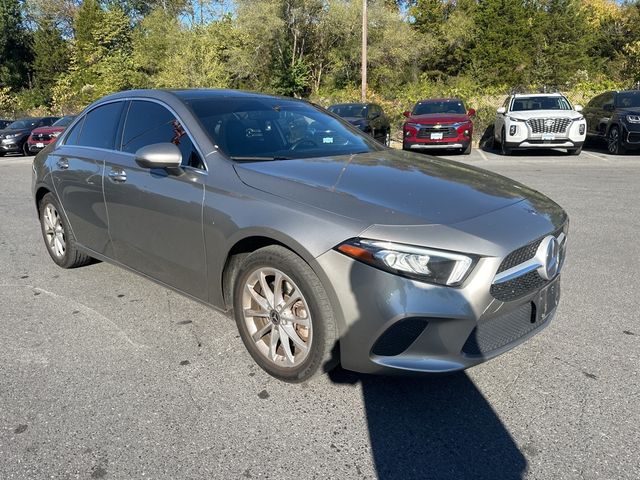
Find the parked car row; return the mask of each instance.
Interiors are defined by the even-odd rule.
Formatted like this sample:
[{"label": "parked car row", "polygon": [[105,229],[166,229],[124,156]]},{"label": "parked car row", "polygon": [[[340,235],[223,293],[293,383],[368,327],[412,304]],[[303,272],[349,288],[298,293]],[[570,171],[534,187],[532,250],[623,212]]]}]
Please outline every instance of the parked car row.
[{"label": "parked car row", "polygon": [[[627,150],[640,148],[640,90],[605,92],[591,100],[584,109],[581,105],[572,105],[568,98],[560,93],[512,94],[508,96],[497,112],[493,127],[493,145],[499,148],[503,155],[510,155],[514,150],[542,148],[565,148],[570,155],[579,155],[587,139],[605,141],[610,154],[624,154]],[[464,154],[469,154],[472,147],[474,109],[467,109],[462,100],[455,98],[441,98],[418,101],[411,111],[404,112],[405,120],[402,131],[403,149],[416,151],[454,149]],[[347,103],[331,105],[328,109],[385,144],[389,146],[391,129],[389,119],[380,106],[372,103]]]},{"label": "parked car row", "polygon": [[[42,117],[24,118],[13,121],[0,120],[0,157],[8,153],[16,153],[26,155],[35,154],[54,141],[65,129],[73,120],[76,116],[66,116],[62,117]],[[7,122],[6,126],[2,122]]]}]

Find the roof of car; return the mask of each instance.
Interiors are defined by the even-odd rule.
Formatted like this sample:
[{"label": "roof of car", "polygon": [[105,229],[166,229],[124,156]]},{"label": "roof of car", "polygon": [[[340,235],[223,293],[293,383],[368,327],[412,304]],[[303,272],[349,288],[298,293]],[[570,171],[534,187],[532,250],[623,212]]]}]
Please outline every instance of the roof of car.
[{"label": "roof of car", "polygon": [[339,103],[330,105],[331,107],[336,106],[363,106],[370,105],[370,103],[366,102],[365,103],[359,102],[348,102],[346,103]]},{"label": "roof of car", "polygon": [[449,98],[436,98],[419,100],[419,101],[415,103],[419,103],[417,104],[423,103],[434,102],[453,101],[463,101],[459,98],[455,97],[451,97]]},{"label": "roof of car", "polygon": [[531,96],[540,97],[550,97],[565,96],[561,93],[559,92],[555,92],[553,93],[523,93],[513,94],[513,97],[533,97]]}]

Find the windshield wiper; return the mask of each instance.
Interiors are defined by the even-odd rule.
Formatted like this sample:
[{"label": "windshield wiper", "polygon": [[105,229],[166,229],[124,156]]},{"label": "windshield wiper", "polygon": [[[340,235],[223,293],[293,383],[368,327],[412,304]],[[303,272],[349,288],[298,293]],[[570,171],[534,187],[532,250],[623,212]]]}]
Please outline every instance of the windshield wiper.
[{"label": "windshield wiper", "polygon": [[231,156],[230,158],[235,161],[267,161],[286,160],[290,160],[290,157],[282,156]]}]

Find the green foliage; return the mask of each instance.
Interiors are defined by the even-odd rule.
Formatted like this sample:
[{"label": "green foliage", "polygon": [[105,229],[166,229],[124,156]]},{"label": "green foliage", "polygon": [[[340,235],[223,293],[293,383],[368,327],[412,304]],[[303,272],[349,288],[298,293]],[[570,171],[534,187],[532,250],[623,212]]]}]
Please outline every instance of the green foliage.
[{"label": "green foliage", "polygon": [[23,24],[23,16],[19,0],[0,0],[0,87],[5,86],[15,89],[28,85],[28,78],[29,68],[32,57],[29,32]]}]

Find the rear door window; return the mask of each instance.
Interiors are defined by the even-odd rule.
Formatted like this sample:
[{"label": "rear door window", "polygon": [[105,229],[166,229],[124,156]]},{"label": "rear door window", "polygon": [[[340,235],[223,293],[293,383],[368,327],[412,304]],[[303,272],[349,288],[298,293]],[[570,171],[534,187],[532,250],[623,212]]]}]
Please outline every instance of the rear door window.
[{"label": "rear door window", "polygon": [[86,116],[84,120],[84,124],[78,140],[77,144],[82,146],[107,149],[114,149],[116,136],[123,106],[123,102],[113,102],[98,107],[90,111]]},{"label": "rear door window", "polygon": [[78,145],[79,136],[83,126],[85,118],[84,117],[78,121],[72,128],[69,132],[63,144],[72,146],[74,145]]},{"label": "rear door window", "polygon": [[204,164],[193,143],[180,122],[166,107],[154,102],[140,100],[136,100],[131,103],[126,119],[123,136],[122,150],[129,153],[134,153],[139,149],[145,146],[158,143],[172,143],[179,147],[182,154],[182,165],[205,170]]}]

